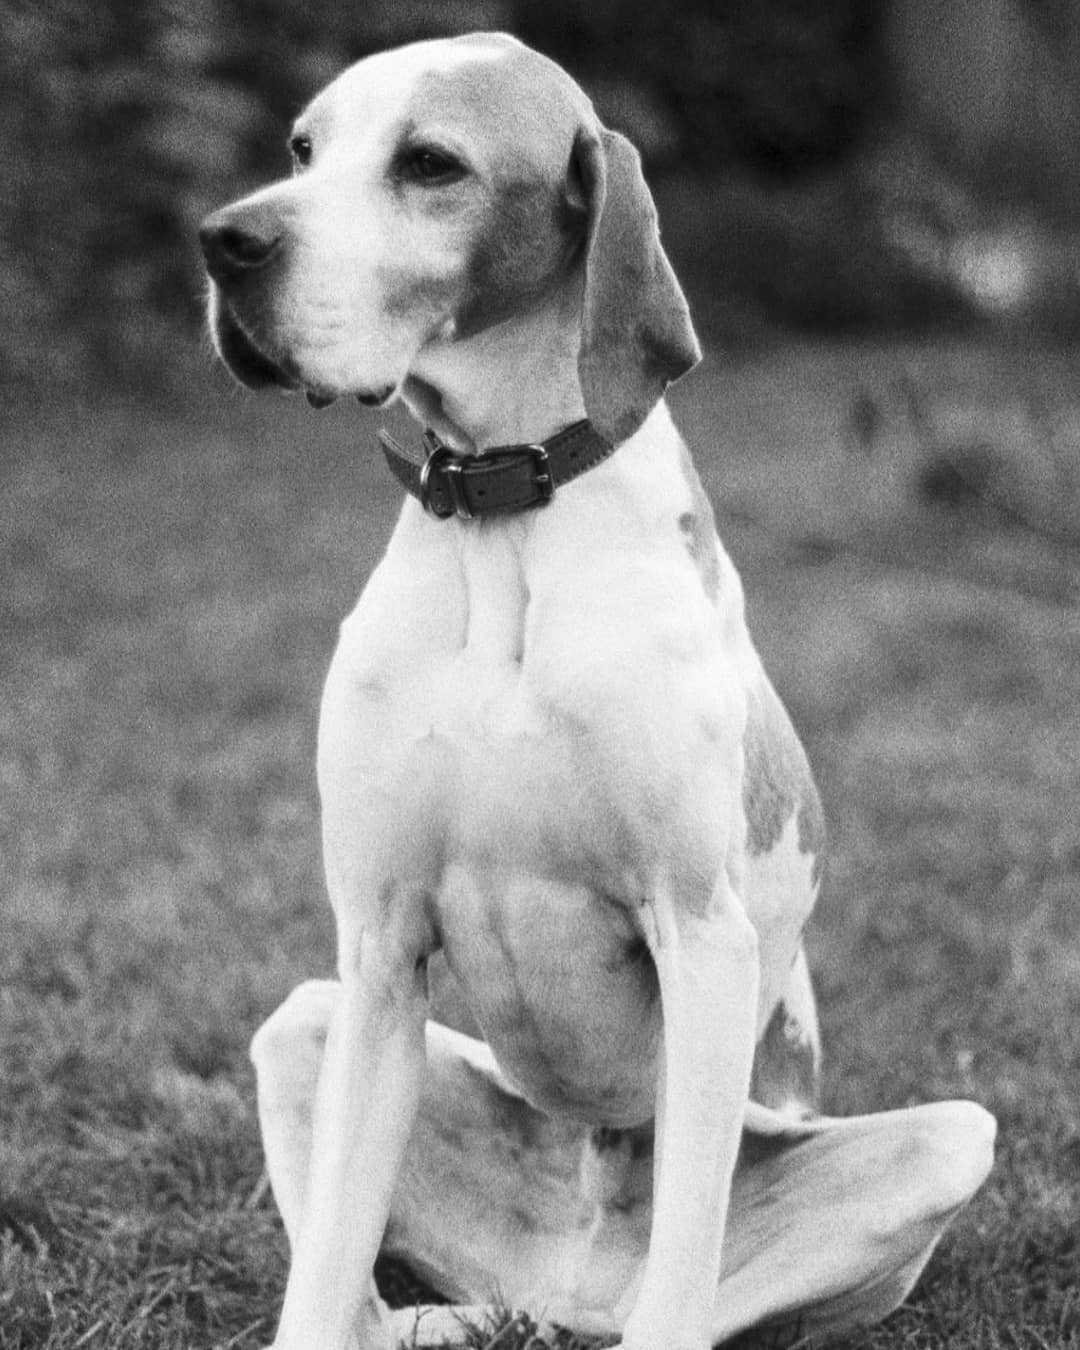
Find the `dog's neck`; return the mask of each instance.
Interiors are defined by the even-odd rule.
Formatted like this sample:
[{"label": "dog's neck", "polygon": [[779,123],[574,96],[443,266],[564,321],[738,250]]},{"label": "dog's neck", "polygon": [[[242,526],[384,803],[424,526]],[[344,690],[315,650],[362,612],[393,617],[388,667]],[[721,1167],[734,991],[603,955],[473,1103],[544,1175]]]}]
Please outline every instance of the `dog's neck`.
[{"label": "dog's neck", "polygon": [[415,417],[455,448],[466,452],[479,451],[498,445],[541,442],[586,415],[577,373],[577,356],[580,339],[580,297],[567,289],[554,292],[526,313],[515,315],[465,339],[438,338],[426,344],[418,355],[403,391],[404,400]]}]

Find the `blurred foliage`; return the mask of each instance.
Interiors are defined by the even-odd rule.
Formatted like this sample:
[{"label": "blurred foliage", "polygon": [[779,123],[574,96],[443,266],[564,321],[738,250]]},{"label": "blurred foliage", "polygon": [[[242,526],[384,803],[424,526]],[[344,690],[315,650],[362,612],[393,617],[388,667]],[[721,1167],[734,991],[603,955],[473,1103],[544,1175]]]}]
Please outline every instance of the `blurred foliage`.
[{"label": "blurred foliage", "polygon": [[[1080,52],[1080,0],[939,0],[672,0],[398,0],[342,5],[332,0],[71,0],[0,0],[0,116],[6,129],[7,168],[0,213],[0,389],[105,381],[119,386],[182,383],[196,344],[204,280],[194,237],[202,214],[285,170],[285,128],[312,93],[354,59],[398,42],[480,28],[508,29],[564,64],[590,91],[604,120],[628,133],[644,152],[672,255],[705,330],[739,345],[782,324],[833,330],[886,323],[911,326],[1011,304],[1017,268],[1026,269],[1041,303],[1073,327],[1080,312],[1080,262],[1071,234],[999,238],[977,199],[1008,152],[1080,202],[1080,158],[1071,151],[1071,116],[1080,128],[1080,85],[1056,54]],[[997,261],[1011,250],[1020,259],[994,291]],[[987,98],[1000,113],[991,129],[980,111]],[[956,92],[957,61],[967,72],[967,95]],[[969,70],[976,57],[987,64],[986,80]],[[965,269],[980,295],[962,295]]]},{"label": "blurred foliage", "polygon": [[193,242],[200,215],[258,181],[284,170],[284,128],[313,91],[347,63],[383,46],[426,36],[492,26],[514,31],[565,64],[595,94],[603,115],[641,143],[654,172],[683,166],[705,174],[738,160],[779,175],[828,161],[851,147],[865,123],[876,83],[878,5],[842,0],[825,7],[810,0],[741,0],[722,6],[699,0],[659,8],[649,0],[443,0],[375,0],[348,6],[325,0],[104,0],[90,7],[77,0],[7,0],[0,10],[0,118],[7,129],[7,185],[0,198],[0,381],[50,383],[103,378],[125,384],[167,374],[178,331],[198,321],[202,280]]},{"label": "blurred foliage", "polygon": [[[707,169],[742,160],[770,172],[787,173],[829,161],[853,146],[879,92],[881,3],[840,0],[825,6],[810,0],[733,0],[722,6],[706,0],[685,0],[674,9],[643,0],[597,5],[580,3],[523,7],[519,32],[579,75],[614,121],[628,126],[657,158],[665,149],[674,159]],[[653,110],[659,127],[632,126],[648,108]]]}]

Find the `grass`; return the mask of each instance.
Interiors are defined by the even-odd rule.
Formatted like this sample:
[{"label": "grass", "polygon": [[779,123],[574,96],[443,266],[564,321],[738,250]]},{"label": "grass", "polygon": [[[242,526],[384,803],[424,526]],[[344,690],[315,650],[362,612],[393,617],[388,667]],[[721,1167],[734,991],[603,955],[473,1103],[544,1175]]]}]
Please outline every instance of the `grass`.
[{"label": "grass", "polygon": [[[337,627],[388,536],[398,494],[373,445],[374,424],[352,406],[317,415],[301,405],[236,396],[210,375],[202,408],[183,411],[113,403],[8,416],[0,433],[0,1327],[0,1350],[264,1345],[271,1340],[287,1265],[283,1235],[264,1192],[246,1044],[254,1028],[300,978],[330,971],[333,938],[321,888],[313,752],[319,691]],[[985,1103],[1002,1125],[994,1176],[947,1236],[907,1307],[847,1345],[878,1349],[1080,1347],[1080,717],[1080,389],[1067,354],[892,346],[789,349],[710,365],[676,399],[748,591],[752,628],[816,765],[833,833],[832,861],[811,940],[826,1037],[828,1107],[846,1113],[964,1094]]]}]

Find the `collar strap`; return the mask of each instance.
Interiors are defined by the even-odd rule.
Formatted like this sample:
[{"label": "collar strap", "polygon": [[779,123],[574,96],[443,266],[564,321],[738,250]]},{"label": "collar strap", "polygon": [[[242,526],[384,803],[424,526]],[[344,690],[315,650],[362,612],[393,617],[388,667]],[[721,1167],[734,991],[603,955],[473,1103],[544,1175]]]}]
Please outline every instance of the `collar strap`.
[{"label": "collar strap", "polygon": [[557,488],[594,467],[611,455],[615,448],[583,419],[542,443],[499,446],[475,455],[461,454],[445,444],[429,429],[422,434],[428,456],[423,464],[417,464],[384,429],[378,433],[389,467],[407,490],[420,501],[426,511],[440,520],[455,515],[462,519],[521,511],[548,503]]}]

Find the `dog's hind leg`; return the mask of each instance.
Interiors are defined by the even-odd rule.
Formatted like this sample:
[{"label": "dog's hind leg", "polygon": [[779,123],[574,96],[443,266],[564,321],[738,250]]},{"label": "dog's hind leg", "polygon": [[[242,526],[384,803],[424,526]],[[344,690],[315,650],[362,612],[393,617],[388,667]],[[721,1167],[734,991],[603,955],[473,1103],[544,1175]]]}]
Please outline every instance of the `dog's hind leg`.
[{"label": "dog's hind leg", "polygon": [[[294,1246],[302,1217],[310,1162],[315,1097],[331,1016],[340,999],[342,985],[337,980],[310,980],[299,985],[255,1033],[249,1050],[256,1073],[259,1121],[268,1175],[290,1244]],[[546,1118],[535,1112],[507,1087],[486,1045],[474,1033],[475,1025],[440,955],[432,957],[432,1012],[426,1031],[428,1074],[416,1134],[404,1172],[430,1173],[431,1148],[441,1148],[432,1140],[417,1157],[419,1144],[434,1127],[445,1147],[451,1135],[460,1146],[498,1127],[484,1108],[494,1099],[502,1119],[508,1110],[524,1112],[522,1125],[533,1142],[541,1136]],[[587,1132],[585,1127],[554,1128],[554,1138],[568,1140],[574,1149]],[[577,1165],[574,1151],[562,1165],[568,1173]],[[431,1113],[436,1126],[423,1120],[425,1112]],[[461,1118],[454,1127],[452,1107]],[[443,1160],[455,1172],[449,1155]]]},{"label": "dog's hind leg", "polygon": [[296,1246],[307,1188],[316,1090],[329,1023],[342,986],[334,980],[310,980],[297,987],[256,1033],[249,1049],[257,1078],[258,1113],[266,1165],[272,1189],[291,1247]]},{"label": "dog's hind leg", "polygon": [[[256,1071],[260,1128],[269,1181],[291,1246],[295,1247],[302,1219],[311,1159],[315,1098],[331,1017],[341,997],[341,983],[331,980],[310,980],[297,987],[257,1031],[251,1044],[251,1058]],[[462,1322],[482,1325],[499,1315],[494,1306],[432,1305],[393,1312],[383,1308],[383,1318],[394,1338],[411,1346],[438,1345],[462,1340]]]},{"label": "dog's hind leg", "polygon": [[832,1334],[877,1322],[906,1297],[951,1218],[971,1199],[991,1168],[994,1122],[987,1112],[972,1102],[952,1101],[846,1119],[820,1117],[803,1123],[752,1104],[748,1109],[739,1163],[736,1173],[713,1326],[713,1342],[719,1342],[750,1326],[787,1325],[805,1334]]},{"label": "dog's hind leg", "polygon": [[[595,1208],[579,1175],[587,1126],[554,1121],[533,1109],[506,1084],[484,1042],[430,1020],[426,1029],[427,1068],[419,1111],[394,1194],[382,1249],[405,1260],[418,1276],[455,1303],[390,1313],[390,1330],[408,1345],[462,1340],[461,1319],[484,1325],[506,1308],[560,1316],[571,1324],[581,1323],[583,1302],[597,1304],[591,1326],[615,1333],[610,1309],[648,1242],[649,1204],[643,1205],[632,1237],[598,1263],[588,1260]],[[342,993],[336,981],[310,981],[297,988],[254,1036],[251,1056],[257,1072],[260,1127],[271,1185],[291,1244],[301,1227],[311,1154],[315,1095],[330,1021]]]},{"label": "dog's hind leg", "polygon": [[[619,1335],[644,1273],[652,1218],[648,1132],[592,1131],[580,1169],[581,1142],[502,1089],[479,1062],[472,1070],[461,1060],[441,1084],[455,1080],[463,1095],[433,1093],[422,1113],[395,1203],[388,1243],[449,1296],[474,1302],[500,1292],[505,1305],[584,1335]],[[861,1117],[797,1120],[750,1103],[735,1174],[711,1331],[714,1345],[754,1327],[788,1328],[800,1334],[838,1334],[875,1323],[895,1309],[909,1293],[948,1224],[981,1185],[992,1162],[993,1120],[973,1102],[948,1102]],[[450,1330],[456,1311],[419,1326],[420,1339]],[[395,1325],[408,1344],[409,1314],[397,1315]],[[458,1054],[450,1039],[436,1053]]]},{"label": "dog's hind leg", "polygon": [[[652,1154],[648,1131],[595,1131],[542,1116],[506,1084],[484,1042],[429,1021],[426,1031],[428,1069],[416,1122],[395,1190],[383,1250],[400,1257],[453,1304],[391,1312],[390,1331],[406,1345],[467,1343],[461,1321],[484,1326],[501,1310],[522,1311],[581,1333],[616,1337],[642,1277],[651,1227]],[[753,1326],[775,1325],[829,1333],[869,1324],[888,1314],[906,1296],[952,1216],[972,1197],[990,1166],[994,1123],[982,1109],[967,1102],[950,1102],[861,1117],[802,1119],[750,1103],[732,1189],[712,1333],[716,1343]],[[328,1023],[341,987],[334,981],[312,981],[299,987],[256,1035],[252,1052],[258,1073],[260,1122],[271,1181],[290,1238],[299,1228],[311,1145],[312,1108]]]}]

